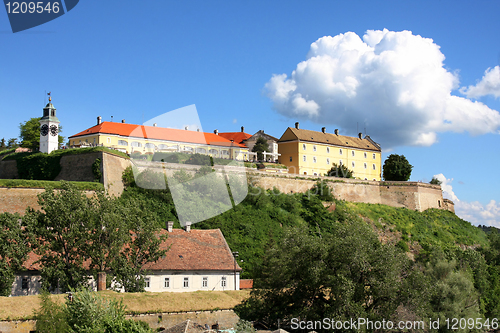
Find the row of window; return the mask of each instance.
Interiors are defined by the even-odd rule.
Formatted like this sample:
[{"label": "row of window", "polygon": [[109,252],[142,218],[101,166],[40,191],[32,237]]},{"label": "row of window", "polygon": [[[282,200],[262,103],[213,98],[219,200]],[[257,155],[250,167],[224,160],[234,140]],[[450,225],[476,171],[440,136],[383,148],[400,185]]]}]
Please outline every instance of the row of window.
[{"label": "row of window", "polygon": [[[313,151],[316,152],[317,150],[317,146],[315,145],[313,145]],[[341,148],[339,148],[339,154],[342,155],[343,153],[343,149]],[[304,143],[302,147],[305,152],[307,147],[306,145],[306,143],[305,145]],[[355,151],[353,150],[351,150],[351,154],[354,158],[355,154]],[[326,152],[329,153],[330,153],[330,147],[326,147]],[[372,155],[373,160],[374,159],[376,159],[376,155],[374,152]],[[367,158],[368,155],[365,151],[364,154],[364,158]]]},{"label": "row of window", "polygon": [[[189,288],[190,286],[190,278],[188,277],[184,277],[183,280],[183,288]],[[170,277],[165,277],[164,280],[164,288],[170,288],[171,286],[171,282]],[[227,287],[227,279],[226,277],[222,277],[220,281],[220,286],[224,288]],[[208,288],[208,277],[202,277],[202,288]],[[146,288],[150,288],[150,284],[151,284],[150,278],[145,278],[145,286]]]},{"label": "row of window", "polygon": [[[306,162],[307,162],[307,156],[305,155],[303,155],[303,161]],[[327,158],[326,160],[326,164],[329,165],[330,165],[330,158]],[[313,163],[317,163],[317,159],[314,155],[313,158]],[[353,161],[351,162],[352,168],[355,168],[355,162]],[[372,164],[372,169],[375,170],[376,170],[376,164]],[[339,165],[343,165],[343,161],[341,160],[339,160]],[[367,169],[367,163],[364,163],[364,169]],[[290,156],[290,162],[292,162],[292,156]]]}]

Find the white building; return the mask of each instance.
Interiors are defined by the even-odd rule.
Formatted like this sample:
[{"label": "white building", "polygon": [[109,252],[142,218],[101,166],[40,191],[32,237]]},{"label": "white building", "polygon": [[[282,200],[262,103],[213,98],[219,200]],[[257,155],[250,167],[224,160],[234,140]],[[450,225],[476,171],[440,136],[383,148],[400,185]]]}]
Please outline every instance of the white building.
[{"label": "white building", "polygon": [[[168,233],[168,239],[160,245],[161,249],[168,250],[165,255],[156,262],[145,264],[144,269],[148,272],[145,276],[146,286],[145,290],[152,292],[185,292],[203,290],[239,290],[241,269],[235,260],[231,251],[220,229],[203,230],[189,229],[172,229],[173,222],[169,222],[169,230],[161,230],[163,234]],[[40,258],[31,252],[24,266],[26,270],[17,274],[12,287],[12,296],[35,295],[40,293],[41,287],[41,278],[39,270],[40,266],[35,262]],[[97,283],[90,277],[89,283],[96,291]]]}]

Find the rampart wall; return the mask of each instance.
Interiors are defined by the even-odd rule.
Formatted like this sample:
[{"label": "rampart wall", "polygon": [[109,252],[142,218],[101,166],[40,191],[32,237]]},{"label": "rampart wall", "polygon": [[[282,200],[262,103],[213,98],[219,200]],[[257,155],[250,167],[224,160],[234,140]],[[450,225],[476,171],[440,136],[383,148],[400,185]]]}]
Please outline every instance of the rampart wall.
[{"label": "rampart wall", "polygon": [[328,177],[285,175],[270,175],[263,172],[248,172],[249,180],[253,185],[268,189],[276,188],[283,193],[303,193],[311,189],[318,179],[328,185],[332,190],[333,195],[337,198],[352,202],[361,202],[375,204],[383,204],[395,207],[404,207],[414,210],[423,211],[430,208],[447,209],[454,212],[452,201],[447,200],[446,203],[443,199],[441,186],[417,182],[403,182],[367,181],[351,179],[335,178]]}]

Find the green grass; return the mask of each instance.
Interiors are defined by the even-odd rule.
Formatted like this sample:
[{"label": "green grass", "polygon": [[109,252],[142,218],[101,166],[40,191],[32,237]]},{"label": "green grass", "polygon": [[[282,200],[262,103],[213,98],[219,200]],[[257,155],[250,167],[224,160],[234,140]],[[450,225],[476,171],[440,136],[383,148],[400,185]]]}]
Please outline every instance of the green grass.
[{"label": "green grass", "polygon": [[12,148],[10,149],[5,150],[1,151],[0,152],[0,161],[2,158],[2,156],[9,154],[14,152],[16,148]]},{"label": "green grass", "polygon": [[[53,187],[57,189],[62,187],[62,182],[58,181],[45,181],[35,180],[13,179],[0,179],[0,187],[15,188],[44,188],[48,186]],[[104,188],[103,184],[96,182],[69,182],[76,186],[80,190],[87,190],[94,191],[103,190]]]},{"label": "green grass", "polygon": [[423,246],[427,245],[440,246],[444,248],[457,245],[463,245],[472,246],[474,245],[487,246],[488,242],[486,234],[480,229],[475,227],[471,223],[461,219],[450,211],[437,209],[429,209],[423,212],[377,204],[357,203],[349,203],[348,207],[353,212],[359,215],[370,218],[379,229],[384,224],[389,228],[401,232],[402,236],[407,236],[410,240],[419,242]]}]

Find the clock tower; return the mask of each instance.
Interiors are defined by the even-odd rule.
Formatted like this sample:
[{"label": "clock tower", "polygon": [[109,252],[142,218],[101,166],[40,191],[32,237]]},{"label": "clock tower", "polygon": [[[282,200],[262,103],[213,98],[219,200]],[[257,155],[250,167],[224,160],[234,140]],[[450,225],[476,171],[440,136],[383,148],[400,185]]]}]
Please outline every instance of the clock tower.
[{"label": "clock tower", "polygon": [[60,123],[56,115],[56,110],[51,102],[50,92],[49,95],[49,102],[43,110],[43,116],[39,121],[41,125],[40,130],[40,152],[49,153],[53,151],[58,149],[59,145],[58,141],[59,123]]}]

